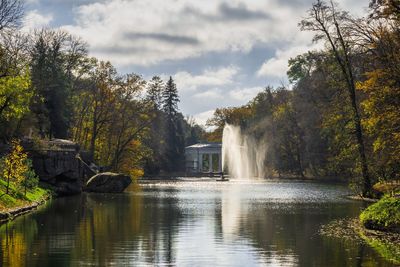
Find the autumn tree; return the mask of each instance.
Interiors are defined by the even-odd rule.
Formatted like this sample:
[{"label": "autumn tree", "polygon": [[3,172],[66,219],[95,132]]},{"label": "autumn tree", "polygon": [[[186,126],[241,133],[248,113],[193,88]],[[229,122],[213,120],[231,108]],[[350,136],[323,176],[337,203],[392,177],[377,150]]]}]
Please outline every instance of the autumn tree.
[{"label": "autumn tree", "polygon": [[328,44],[342,73],[342,77],[348,90],[349,100],[352,110],[352,119],[354,123],[354,130],[357,143],[363,181],[362,184],[362,195],[366,196],[370,195],[371,189],[371,182],[365,149],[364,133],[361,124],[361,118],[359,108],[357,104],[356,93],[356,84],[354,73],[354,67],[352,61],[352,48],[348,39],[350,38],[349,34],[343,26],[345,21],[349,19],[346,12],[341,12],[332,1],[328,4],[322,1],[318,0],[312,7],[309,12],[308,17],[300,23],[301,29],[304,30],[316,32],[314,41],[325,40]]},{"label": "autumn tree", "polygon": [[207,126],[216,127],[216,128],[211,135],[209,133],[209,140],[210,138],[215,142],[221,142],[222,138],[223,129],[226,124],[230,124],[234,125],[239,126],[243,129],[248,125],[249,120],[253,114],[250,105],[246,105],[239,107],[217,108],[214,113],[212,118],[208,119],[206,124]]},{"label": "autumn tree", "polygon": [[400,58],[399,54],[400,48],[400,34],[399,30],[400,26],[400,3],[397,1],[372,1],[370,17],[355,20],[348,26],[351,30],[353,38],[360,49],[368,58],[368,63],[367,67],[364,71],[364,79],[357,83],[357,88],[366,95],[361,104],[365,115],[363,119],[363,125],[367,133],[372,139],[372,148],[374,163],[373,170],[378,178],[386,180],[391,179],[399,179],[400,149],[400,137],[399,133],[400,125],[400,118],[398,114],[400,113]]},{"label": "autumn tree", "polygon": [[27,153],[24,152],[19,140],[13,140],[11,143],[11,149],[10,153],[6,155],[3,159],[2,174],[7,183],[6,188],[6,194],[9,194],[10,183],[11,181],[17,183],[17,184],[21,182],[25,179],[25,175],[29,168],[27,164]]},{"label": "autumn tree", "polygon": [[119,164],[126,153],[134,147],[138,147],[142,144],[145,132],[146,134],[151,123],[151,118],[148,114],[147,106],[143,103],[139,96],[144,90],[146,83],[139,75],[133,74],[128,74],[122,81],[117,90],[117,98],[118,103],[114,111],[113,119],[111,123],[116,126],[115,129],[114,136],[110,136],[109,139],[114,139],[113,152],[110,165],[112,169],[117,170],[119,169]]}]

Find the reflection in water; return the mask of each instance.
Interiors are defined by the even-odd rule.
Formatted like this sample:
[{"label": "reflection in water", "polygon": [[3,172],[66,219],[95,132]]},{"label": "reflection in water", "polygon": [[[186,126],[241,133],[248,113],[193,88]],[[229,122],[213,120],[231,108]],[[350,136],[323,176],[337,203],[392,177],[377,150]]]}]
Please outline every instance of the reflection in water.
[{"label": "reflection in water", "polygon": [[241,197],[240,186],[239,184],[235,184],[224,190],[222,192],[221,212],[222,230],[223,236],[225,240],[234,240],[238,233],[240,224],[240,217],[247,217],[247,208],[244,206],[242,210],[242,205],[240,197]]},{"label": "reflection in water", "polygon": [[210,181],[204,181],[151,183],[140,185],[132,185],[126,193],[118,195],[108,194],[84,194],[80,196],[56,199],[34,213],[21,217],[10,223],[0,226],[0,266],[75,266],[80,265],[151,266],[155,265],[200,266],[378,266],[391,266],[365,245],[322,237],[317,234],[320,225],[333,219],[355,216],[361,208],[360,203],[345,200],[342,196],[347,193],[344,187],[312,183],[264,182],[235,181],[231,183],[218,183]]}]

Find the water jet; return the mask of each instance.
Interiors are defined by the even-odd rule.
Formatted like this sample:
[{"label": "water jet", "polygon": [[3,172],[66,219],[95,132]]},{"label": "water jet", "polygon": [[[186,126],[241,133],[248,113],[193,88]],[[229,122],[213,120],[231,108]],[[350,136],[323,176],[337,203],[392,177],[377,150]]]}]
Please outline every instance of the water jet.
[{"label": "water jet", "polygon": [[232,177],[238,179],[250,179],[264,177],[264,164],[266,152],[266,147],[265,143],[257,141],[252,137],[243,133],[242,132],[239,126],[237,126],[226,124],[223,131],[222,144],[222,171],[228,173]]}]

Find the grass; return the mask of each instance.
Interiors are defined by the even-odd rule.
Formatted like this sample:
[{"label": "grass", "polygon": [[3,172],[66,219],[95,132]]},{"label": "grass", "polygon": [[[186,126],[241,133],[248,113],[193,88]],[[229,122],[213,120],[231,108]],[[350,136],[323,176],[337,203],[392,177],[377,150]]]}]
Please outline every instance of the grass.
[{"label": "grass", "polygon": [[384,258],[389,261],[395,264],[400,264],[400,246],[394,242],[391,242],[384,239],[365,234],[365,233],[361,232],[360,235],[368,245],[369,245],[375,250]]},{"label": "grass", "polygon": [[33,202],[38,201],[49,196],[51,192],[47,190],[40,187],[37,187],[33,189],[27,190],[26,195],[24,193],[24,189],[19,189],[12,183],[10,183],[9,193],[6,195],[6,187],[7,183],[0,179],[0,212],[2,212],[27,205]]},{"label": "grass", "polygon": [[375,250],[384,259],[400,266],[400,245],[400,233],[386,232],[374,230],[369,230],[362,226],[360,222],[357,218],[351,219],[346,218],[346,219],[335,220],[327,224],[322,226],[319,232],[322,236],[333,238],[340,238],[341,240],[355,242],[361,244],[367,244]]},{"label": "grass", "polygon": [[363,225],[368,229],[388,231],[400,232],[400,198],[394,197],[388,195],[385,196],[377,202],[371,205],[360,214],[360,220]]}]

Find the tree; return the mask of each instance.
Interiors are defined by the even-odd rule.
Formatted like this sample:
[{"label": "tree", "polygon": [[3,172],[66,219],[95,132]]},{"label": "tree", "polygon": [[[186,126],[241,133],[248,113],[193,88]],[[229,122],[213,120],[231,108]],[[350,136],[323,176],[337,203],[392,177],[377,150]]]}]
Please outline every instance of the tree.
[{"label": "tree", "polygon": [[155,111],[160,109],[162,104],[163,90],[165,86],[163,81],[162,80],[159,76],[155,76],[148,82],[146,99],[152,103],[154,107]]},{"label": "tree", "polygon": [[246,105],[239,107],[217,108],[214,113],[212,118],[208,119],[206,125],[216,127],[212,134],[209,134],[209,140],[216,142],[221,142],[222,138],[223,130],[225,124],[230,124],[234,125],[239,126],[243,129],[245,129],[248,123],[253,114],[250,105]]},{"label": "tree", "polygon": [[397,0],[371,0],[370,3],[370,7],[372,11],[371,16],[373,18],[378,18],[382,17],[387,18],[393,18],[399,20],[400,20],[400,2]]},{"label": "tree", "polygon": [[179,98],[177,89],[172,77],[170,77],[163,91],[162,96],[162,109],[165,115],[166,121],[166,130],[165,135],[166,145],[165,159],[165,169],[169,171],[175,171],[180,169],[183,165],[184,141],[183,130],[181,122],[178,118],[178,106]]},{"label": "tree", "polygon": [[399,135],[400,123],[400,118],[398,114],[400,113],[400,36],[399,30],[400,22],[400,1],[373,1],[372,6],[372,15],[366,19],[359,19],[352,22],[349,26],[352,31],[353,38],[356,39],[361,51],[368,57],[368,66],[364,71],[364,79],[357,83],[357,88],[367,96],[360,102],[364,112],[363,125],[367,134],[372,138],[373,166],[373,170],[376,176],[380,179],[386,180],[391,179],[399,179],[400,163],[400,139]]},{"label": "tree", "polygon": [[15,181],[17,184],[21,182],[25,179],[25,175],[29,169],[29,167],[27,164],[27,153],[24,152],[19,140],[13,140],[11,143],[11,150],[9,154],[4,157],[3,161],[3,176],[7,182],[6,190],[6,194],[8,194],[11,180]]},{"label": "tree", "polygon": [[162,108],[167,117],[168,120],[172,121],[175,119],[176,115],[178,112],[178,108],[179,98],[177,89],[172,77],[170,77],[162,93]]},{"label": "tree", "polygon": [[12,76],[0,78],[0,121],[7,121],[15,119],[16,120],[21,118],[25,114],[29,111],[29,106],[33,93],[30,87],[30,77],[28,71],[24,75],[11,77]]},{"label": "tree", "polygon": [[151,123],[149,131],[149,138],[144,140],[146,146],[150,149],[151,153],[146,156],[148,156],[145,160],[145,172],[148,174],[158,174],[162,167],[163,154],[164,154],[166,149],[164,140],[165,134],[165,115],[162,109],[162,97],[165,85],[159,76],[154,76],[147,84],[147,90],[145,99],[150,107],[149,112],[149,116],[153,118],[151,118]]},{"label": "tree", "polygon": [[27,189],[33,189],[38,186],[39,182],[39,178],[38,176],[33,169],[32,160],[28,159],[25,160],[26,170],[24,174],[24,179],[23,179],[20,184],[24,189],[24,194],[26,197]]},{"label": "tree", "polygon": [[362,196],[369,196],[372,188],[371,182],[365,150],[363,130],[361,124],[361,119],[359,109],[357,105],[355,80],[352,59],[352,48],[349,41],[345,38],[350,38],[343,25],[348,18],[347,13],[339,11],[333,2],[331,1],[329,5],[322,1],[318,0],[312,7],[309,12],[309,16],[305,19],[301,21],[300,25],[302,30],[314,31],[318,33],[314,36],[314,42],[323,39],[329,44],[331,50],[342,73],[342,78],[344,79],[349,96],[349,99],[353,114],[352,119],[354,123],[355,135],[357,142],[363,180],[362,187]]},{"label": "tree", "polygon": [[22,18],[24,14],[23,9],[23,5],[21,1],[19,0],[1,0],[0,5],[0,32],[2,33],[4,30],[9,29],[17,28],[20,24]]},{"label": "tree", "polygon": [[138,101],[138,97],[142,92],[145,87],[146,83],[139,75],[133,74],[128,74],[120,84],[117,90],[118,103],[114,112],[113,125],[119,126],[115,128],[114,136],[115,142],[113,148],[113,153],[111,159],[111,168],[114,170],[118,170],[123,156],[134,148],[140,147],[143,136],[140,136],[146,132],[151,123],[151,120],[147,113],[146,105]]},{"label": "tree", "polygon": [[31,61],[32,84],[36,92],[36,96],[32,108],[37,117],[41,134],[59,138],[68,138],[72,114],[71,102],[75,79],[73,73],[80,68],[81,64],[87,53],[85,43],[63,31],[42,30],[35,32],[31,53],[32,63]]}]

